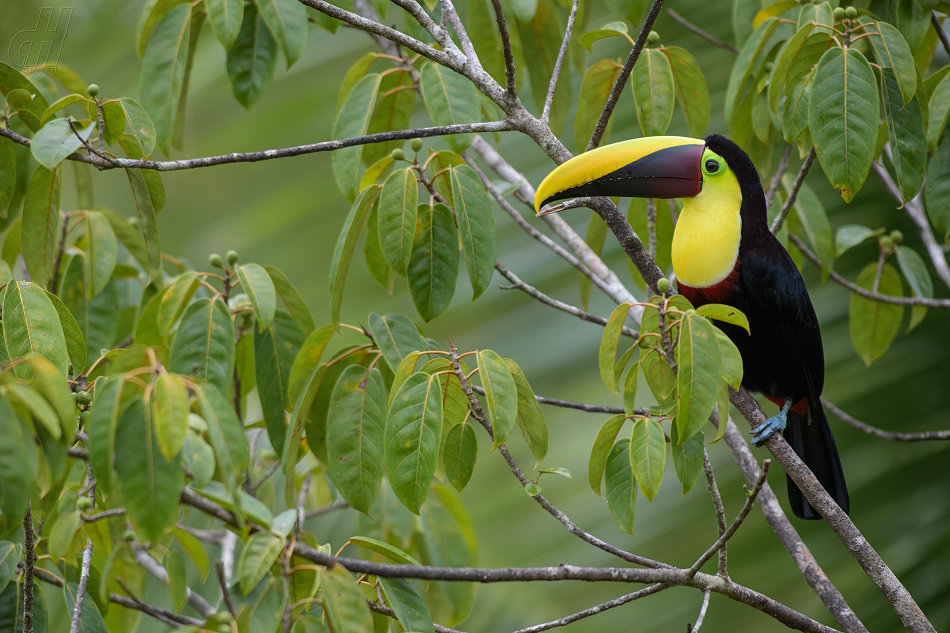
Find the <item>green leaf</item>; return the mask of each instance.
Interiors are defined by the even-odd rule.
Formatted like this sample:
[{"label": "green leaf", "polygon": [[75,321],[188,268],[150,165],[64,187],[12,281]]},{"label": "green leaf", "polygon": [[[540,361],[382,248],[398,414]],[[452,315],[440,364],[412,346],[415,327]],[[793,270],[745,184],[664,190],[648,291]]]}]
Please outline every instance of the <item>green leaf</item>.
[{"label": "green leaf", "polygon": [[267,265],[263,267],[270,277],[278,297],[282,300],[287,311],[298,324],[303,332],[310,333],[314,331],[316,327],[312,314],[303,297],[283,271],[273,265]]},{"label": "green leaf", "polygon": [[404,630],[422,633],[434,633],[434,627],[431,614],[422,598],[407,580],[402,578],[388,578],[380,577],[379,580],[387,600],[397,617]]},{"label": "green leaf", "polygon": [[[166,197],[163,183],[159,172],[155,170],[141,170],[141,175],[145,183],[152,206],[156,214],[160,213],[164,208]],[[118,141],[121,148],[130,159],[136,159],[149,158],[143,154],[143,148],[139,145],[137,140],[131,134],[124,134]],[[120,240],[122,240],[140,263],[142,259],[133,249],[137,247],[142,250],[141,246],[136,245],[130,246],[131,242],[127,242],[119,231],[110,215],[110,220],[113,224],[113,228]],[[116,217],[120,217],[115,212],[111,212]],[[107,209],[98,209],[104,213]],[[137,231],[133,229],[131,233],[135,234]],[[147,262],[143,265],[147,268]]]},{"label": "green leaf", "polygon": [[382,252],[388,264],[399,274],[405,276],[413,247],[413,241],[417,226],[418,188],[414,170],[407,168],[394,171],[385,182],[379,195],[378,226]]},{"label": "green leaf", "polygon": [[308,14],[304,5],[294,0],[255,0],[261,15],[266,25],[277,41],[287,61],[288,69],[299,58],[306,46],[309,33]]},{"label": "green leaf", "polygon": [[[520,15],[516,22],[522,43],[525,62],[522,68],[530,68],[529,78],[535,109],[539,114],[542,110],[561,45],[564,31],[564,25],[558,13],[558,7],[553,0],[537,0],[537,8],[530,17]],[[561,134],[573,101],[570,81],[558,81],[551,110],[551,129],[557,135]],[[570,63],[567,57],[564,63]]]},{"label": "green leaf", "polygon": [[[826,276],[834,264],[835,256],[831,226],[821,202],[807,183],[803,183],[799,189],[797,198],[793,206],[797,217],[800,221],[804,235],[821,261],[823,272]],[[782,184],[786,192],[790,192],[794,185],[794,178],[787,173],[782,180]]]},{"label": "green leaf", "polygon": [[[54,305],[44,290],[32,282],[17,282],[8,284],[3,299],[3,331],[8,358],[13,359],[25,357],[32,354],[43,356],[52,363],[65,379],[67,374],[69,359],[65,337],[59,316]],[[14,370],[17,376],[22,379],[28,378],[31,372],[26,365],[16,365]]]},{"label": "green leaf", "polygon": [[344,370],[333,391],[330,401],[326,439],[328,459],[328,475],[343,497],[351,507],[368,514],[378,493],[383,471],[383,444],[387,413],[387,395],[381,375],[377,367],[369,372],[361,366],[351,365]]},{"label": "green leaf", "polygon": [[466,487],[472,476],[477,458],[477,452],[478,444],[475,432],[471,425],[464,422],[450,428],[446,436],[442,453],[442,462],[446,477],[449,483],[460,492]]},{"label": "green leaf", "polygon": [[[853,347],[867,366],[884,354],[897,336],[904,311],[904,306],[870,300],[853,293],[850,300],[849,327]],[[879,293],[900,298],[903,294],[900,278],[896,270],[890,264],[885,264],[878,289]],[[870,263],[861,272],[856,280],[856,284],[868,290],[872,289],[877,272],[877,263]]]},{"label": "green leaf", "polygon": [[[292,362],[286,389],[289,401],[295,402],[301,390],[301,386],[306,378],[320,363],[323,353],[336,330],[332,325],[324,325],[312,332],[304,341]],[[292,351],[288,348],[288,352]]]},{"label": "green leaf", "polygon": [[241,27],[244,13],[244,0],[207,0],[206,4],[212,28],[217,38],[226,49],[230,49],[237,37]]},{"label": "green leaf", "polygon": [[635,476],[641,490],[650,502],[658,491],[662,479],[666,456],[665,435],[659,422],[651,418],[635,420],[629,448],[629,459]]},{"label": "green leaf", "polygon": [[417,515],[426,498],[437,464],[443,424],[440,383],[438,378],[422,373],[415,373],[405,382],[394,397],[388,413],[384,438],[386,471],[395,494],[410,511]]},{"label": "green leaf", "polygon": [[518,398],[517,387],[508,366],[498,354],[490,350],[479,350],[477,354],[478,364],[478,376],[485,393],[487,414],[494,432],[494,444],[493,448],[497,448],[506,441],[515,427],[518,411]]},{"label": "green leaf", "polygon": [[329,407],[334,387],[345,369],[351,365],[361,365],[365,367],[375,358],[375,354],[367,350],[358,350],[355,345],[340,351],[332,363],[317,368],[317,372],[313,373],[313,377],[308,376],[308,381],[313,382],[316,390],[308,421],[305,423],[307,443],[314,455],[324,463],[328,460],[325,440],[327,431]]},{"label": "green leaf", "polygon": [[248,4],[245,9],[241,27],[237,38],[227,52],[227,70],[232,86],[233,93],[238,102],[248,109],[258,102],[272,81],[277,62],[278,44],[266,26],[263,18],[254,4]]},{"label": "green leaf", "polygon": [[235,502],[236,512],[239,516],[242,505],[251,513],[246,501],[252,497],[242,495],[235,482],[244,479],[250,458],[248,440],[231,404],[221,391],[210,384],[202,384],[196,394],[201,414],[208,427],[208,436],[215,455],[218,471],[225,483],[225,487]]},{"label": "green leaf", "polygon": [[[125,112],[116,100],[107,100],[102,102],[102,109],[103,127],[101,133],[103,138],[107,144],[112,145],[124,134],[127,122]],[[98,121],[98,109],[94,103],[87,103],[87,109],[91,120],[95,122]]]},{"label": "green leaf", "polygon": [[931,152],[935,152],[947,121],[948,114],[950,111],[950,73],[943,76],[930,95],[928,105],[928,119],[926,136],[927,146]]},{"label": "green leaf", "polygon": [[[344,105],[339,111],[333,129],[333,139],[337,140],[364,135],[369,125],[373,112],[381,77],[380,73],[374,73],[361,78],[346,98]],[[334,176],[340,190],[348,200],[355,200],[359,190],[361,167],[362,146],[358,145],[334,151],[331,155],[331,162]]]},{"label": "green leaf", "polygon": [[199,540],[189,532],[182,528],[176,526],[173,530],[174,535],[179,544],[191,560],[201,575],[202,579],[206,579],[209,573],[210,569],[208,554]]},{"label": "green leaf", "polygon": [[63,330],[69,359],[72,365],[72,374],[77,375],[85,371],[87,358],[87,349],[83,334],[76,320],[62,301],[54,294],[47,292],[48,297],[52,303],[59,317],[60,323]]},{"label": "green leaf", "polygon": [[361,57],[352,65],[341,83],[340,90],[338,94],[336,109],[337,117],[342,110],[347,100],[353,89],[359,81],[365,77],[372,62],[379,58],[379,54],[372,52],[365,54]]},{"label": "green leaf", "polygon": [[835,240],[836,243],[835,252],[836,257],[840,257],[847,251],[861,243],[874,235],[874,231],[864,226],[858,225],[845,225],[838,228]]},{"label": "green leaf", "polygon": [[[379,99],[376,105],[372,119],[367,130],[367,134],[409,129],[416,96],[412,76],[408,70],[400,69],[382,76],[379,89]],[[405,140],[396,140],[364,146],[362,158],[365,164],[372,165],[386,157],[395,149],[403,147]]]},{"label": "green leaf", "polygon": [[209,382],[224,393],[228,392],[231,385],[234,363],[234,329],[229,310],[221,299],[202,298],[189,305],[183,316],[171,347],[169,359],[169,370],[184,375],[195,375]]},{"label": "green leaf", "polygon": [[904,203],[916,196],[922,185],[927,161],[927,147],[920,103],[916,95],[905,105],[901,102],[901,93],[897,82],[891,69],[884,67],[882,77],[882,94],[896,179]]},{"label": "green leaf", "polygon": [[707,83],[700,67],[693,56],[685,49],[673,46],[661,49],[668,59],[672,71],[676,93],[677,101],[686,120],[690,136],[699,138],[704,134],[709,122],[710,114],[710,99]]},{"label": "green leaf", "polygon": [[[900,244],[895,250],[900,268],[912,291],[913,296],[933,298],[933,283],[925,261],[911,248]],[[911,310],[910,322],[907,329],[908,332],[921,322],[927,312],[927,308],[922,306],[913,306]]]},{"label": "green leaf", "polygon": [[756,14],[753,21],[753,28],[757,28],[767,19],[780,16],[783,13],[789,10],[801,6],[797,0],[777,0],[777,1],[767,5]]},{"label": "green leaf", "polygon": [[193,431],[189,429],[186,433],[185,442],[181,451],[181,457],[187,467],[194,477],[195,486],[200,487],[207,486],[212,480],[216,466],[213,448]]},{"label": "green leaf", "polygon": [[50,105],[47,100],[36,86],[13,67],[0,61],[0,91],[7,100],[9,104],[12,99],[11,93],[16,90],[24,90],[27,98],[16,104],[19,111],[20,118],[27,127],[34,132],[38,131],[41,127],[40,119]]},{"label": "green leaf", "polygon": [[876,22],[864,29],[864,33],[879,33],[879,36],[868,37],[876,57],[883,70],[889,69],[899,89],[898,92],[904,97],[901,106],[907,106],[916,94],[917,74],[912,53],[900,31],[888,22]]},{"label": "green leaf", "polygon": [[[678,443],[676,424],[671,429],[671,448],[673,464],[677,477],[682,485],[684,495],[688,493],[698,482],[704,471],[704,446],[702,433],[698,433],[685,442]],[[725,419],[722,424],[725,426]]]},{"label": "green leaf", "polygon": [[832,48],[823,55],[816,69],[809,105],[809,125],[819,161],[831,184],[838,189],[846,202],[850,202],[863,184],[871,165],[880,111],[876,79],[870,65],[861,53],[853,49]]},{"label": "green leaf", "polygon": [[659,136],[665,134],[671,122],[675,100],[674,89],[674,79],[669,58],[657,49],[645,49],[634,68],[630,79],[636,104],[637,117],[643,136]]},{"label": "green leaf", "polygon": [[354,544],[389,558],[399,564],[420,565],[417,560],[399,548],[390,544],[370,537],[362,536],[353,536],[348,539],[348,543]]},{"label": "green leaf", "polygon": [[744,369],[742,358],[738,349],[729,337],[718,328],[714,328],[714,332],[717,340],[721,362],[721,376],[723,381],[737,390],[741,384]]},{"label": "green leaf", "polygon": [[319,575],[323,596],[322,606],[331,631],[353,633],[370,633],[374,630],[372,617],[363,594],[355,580],[345,568],[340,565],[321,570]]},{"label": "green leaf", "polygon": [[[523,436],[538,465],[547,454],[548,444],[548,431],[543,412],[528,381],[520,367],[512,359],[504,359],[506,365],[510,371],[516,385],[518,401],[518,407],[517,422]],[[467,414],[467,403],[465,409]]]},{"label": "green leaf", "polygon": [[14,151],[14,143],[10,140],[4,137],[0,139],[0,218],[7,218],[10,206],[16,193],[17,173],[16,155]]},{"label": "green leaf", "polygon": [[276,307],[277,294],[272,279],[264,268],[256,264],[237,265],[237,274],[253,308],[259,327],[262,330],[270,326],[274,318]]},{"label": "green leaf", "polygon": [[149,401],[150,407],[150,418],[157,436],[159,449],[167,461],[173,459],[181,450],[184,443],[188,427],[189,403],[188,393],[184,385],[177,377],[164,373],[157,377]]},{"label": "green leaf", "polygon": [[745,97],[747,80],[751,78],[754,69],[773,33],[780,23],[779,19],[771,18],[761,24],[741,46],[740,53],[731,72],[726,91],[725,118],[730,125],[734,120],[734,114]]},{"label": "green leaf", "polygon": [[346,277],[359,234],[370,209],[374,204],[380,187],[372,186],[363,190],[352,206],[343,226],[335,247],[331,263],[329,284],[331,301],[331,317],[334,325],[338,326],[340,322],[340,313]]},{"label": "green leaf", "polygon": [[180,490],[183,483],[183,474],[177,458],[167,462],[161,455],[155,430],[148,420],[144,403],[140,397],[134,396],[124,410],[116,431],[115,448],[115,461],[118,487],[131,521],[136,524],[144,537],[155,542],[169,526],[174,525],[178,518]]},{"label": "green leaf", "polygon": [[[437,494],[422,509],[422,521],[418,522],[421,534],[414,541],[418,543],[422,562],[428,565],[462,567],[475,565],[477,556],[477,545],[471,520],[455,491],[443,484],[435,484],[434,489]],[[441,592],[441,604],[445,605],[448,621],[457,622],[464,620],[471,612],[475,598],[475,589],[472,583],[443,583],[429,584],[431,593]]]},{"label": "green leaf", "polygon": [[17,528],[26,512],[29,499],[29,487],[30,475],[26,463],[28,454],[24,426],[4,395],[0,392],[0,431],[4,440],[0,445],[0,511],[3,515],[5,531],[12,531]]},{"label": "green leaf", "polygon": [[[286,424],[284,411],[291,409],[298,398],[302,381],[295,392],[288,387],[292,384],[292,370],[306,340],[298,325],[285,312],[277,311],[274,321],[266,330],[254,330],[254,352],[255,372],[260,400],[269,440],[276,451],[280,451],[285,443]],[[300,378],[305,380],[317,363],[307,364]]]},{"label": "green leaf", "polygon": [[698,314],[707,318],[738,326],[744,329],[748,332],[750,331],[748,319],[745,314],[736,308],[728,305],[718,304],[706,304],[696,309]]},{"label": "green leaf", "polygon": [[[788,40],[774,64],[772,72],[769,79],[768,92],[769,107],[773,114],[780,116],[779,106],[782,98],[792,86],[788,86],[791,70],[801,53],[804,62],[799,66],[799,71],[794,79],[797,81],[801,79],[800,71],[804,69],[806,53],[803,53],[815,24],[810,22],[801,26],[794,36]],[[817,62],[818,58],[814,58],[812,65]]]},{"label": "green leaf", "polygon": [[[574,122],[574,130],[577,153],[584,152],[591,137],[611,91],[622,69],[621,65],[612,59],[603,59],[593,64],[585,74],[580,93],[578,107]],[[590,50],[589,44],[585,44],[585,38],[593,34],[602,33],[607,33],[611,35],[620,35],[617,31],[606,30],[589,32],[580,37],[580,43]],[[608,120],[608,126],[603,137],[604,141],[609,140],[612,120]]]},{"label": "green leaf", "polygon": [[419,206],[412,249],[407,269],[410,291],[415,305],[421,317],[427,322],[444,312],[449,306],[455,291],[459,264],[459,238],[454,218],[449,208],[443,204],[429,205],[425,204]]},{"label": "green leaf", "polygon": [[89,436],[89,460],[94,474],[103,491],[112,491],[112,478],[116,431],[123,408],[122,392],[125,384],[125,375],[119,374],[104,379],[104,381],[96,384],[96,396],[91,407],[86,424],[86,429]]},{"label": "green leaf", "polygon": [[623,368],[616,363],[616,358],[623,326],[630,308],[630,303],[622,303],[611,314],[605,327],[601,340],[598,358],[601,377],[604,383],[612,393],[619,395],[618,387],[619,375]]},{"label": "green leaf", "polygon": [[[128,135],[123,135],[118,139],[124,151],[123,139],[133,139],[139,151],[143,157],[150,157],[156,143],[156,129],[149,115],[141,105],[133,99],[125,97],[118,100],[117,104],[122,108],[132,134]],[[152,174],[161,182],[157,172]],[[158,212],[163,205],[156,205]]]},{"label": "green leaf", "polygon": [[251,535],[247,540],[241,555],[239,566],[240,589],[246,595],[251,592],[270,570],[280,554],[284,545],[284,540],[267,532],[258,532]]},{"label": "green leaf", "polygon": [[[388,264],[382,251],[379,221],[379,205],[373,205],[367,221],[367,232],[364,247],[364,256],[368,269],[375,280],[387,293],[392,294],[396,275],[394,270]],[[366,183],[366,176],[375,168],[371,167],[364,175],[364,181],[361,185],[361,190],[374,183]],[[383,161],[393,162],[392,156]]]},{"label": "green leaf", "polygon": [[[135,203],[141,241],[144,245],[146,261],[139,260],[143,265],[150,282],[161,274],[161,253],[157,223],[157,212],[153,202],[152,193],[140,169],[125,169],[131,187]],[[110,220],[117,235],[121,239],[122,237],[114,219],[110,216]]]},{"label": "green leaf", "polygon": [[460,234],[468,272],[473,289],[473,301],[486,290],[492,278],[497,252],[497,244],[494,221],[491,210],[491,199],[474,170],[466,165],[452,167],[450,172],[451,184]]},{"label": "green leaf", "polygon": [[[108,633],[108,629],[102,615],[97,606],[95,600],[84,600],[79,622],[78,626],[78,630],[84,633]],[[74,612],[76,597],[78,594],[78,584],[69,582],[64,586],[66,612],[70,614]]]},{"label": "green leaf", "polygon": [[172,328],[178,321],[186,307],[192,299],[200,286],[200,281],[196,272],[186,272],[169,284],[160,295],[160,301],[155,319],[156,328],[162,340],[166,339]]},{"label": "green leaf", "polygon": [[933,224],[939,237],[944,238],[950,234],[950,142],[945,142],[939,147],[929,163],[924,191],[924,199],[928,217]]},{"label": "green leaf", "polygon": [[89,279],[87,297],[91,299],[101,293],[110,280],[116,265],[118,254],[118,243],[114,232],[106,216],[97,211],[87,211],[83,219],[87,242],[87,250],[84,262],[85,276]]},{"label": "green leaf", "polygon": [[683,443],[698,433],[707,422],[716,404],[721,374],[721,359],[719,351],[719,345],[714,326],[707,320],[694,313],[687,312],[683,317],[676,353],[678,369],[677,380],[678,408],[675,422],[678,440]]},{"label": "green leaf", "polygon": [[589,31],[581,35],[578,39],[578,43],[592,53],[592,44],[597,41],[607,38],[627,34],[628,30],[626,24],[621,21],[607,23],[599,29]]},{"label": "green leaf", "polygon": [[0,544],[0,591],[6,588],[10,580],[16,572],[18,562],[23,552],[23,546],[18,544],[3,540]]},{"label": "green leaf", "polygon": [[634,520],[637,494],[636,487],[636,481],[631,466],[630,439],[621,439],[612,446],[606,459],[605,473],[606,477],[606,497],[609,510],[619,528],[625,533],[633,534]]},{"label": "green leaf", "polygon": [[402,362],[410,353],[427,349],[425,341],[414,323],[406,316],[399,314],[389,314],[383,317],[376,313],[371,313],[369,319],[369,331],[390,368],[398,368]]},{"label": "green leaf", "polygon": [[50,405],[40,394],[30,387],[21,383],[11,383],[4,388],[14,403],[18,403],[28,410],[33,419],[41,424],[50,434],[53,440],[58,440],[61,436],[60,422],[54,410]]},{"label": "green leaf", "polygon": [[191,7],[186,4],[179,4],[167,12],[158,25],[148,43],[143,60],[141,87],[142,104],[156,127],[156,145],[163,153],[168,154],[185,76],[186,63],[189,52],[189,31],[191,23]]},{"label": "green leaf", "polygon": [[[50,170],[56,169],[60,163],[82,146],[82,140],[76,136],[66,119],[53,119],[41,128],[34,137],[30,146],[32,154],[39,163]],[[95,126],[91,124],[84,129],[77,128],[76,132],[84,139],[89,138]]]},{"label": "green leaf", "polygon": [[[426,109],[433,123],[437,126],[471,123],[480,121],[480,96],[474,84],[466,78],[433,62],[426,62],[421,68],[421,91]],[[459,153],[468,148],[474,138],[474,134],[462,134],[442,137],[452,150]]]},{"label": "green leaf", "polygon": [[50,170],[39,165],[33,173],[26,190],[23,206],[22,229],[22,250],[24,262],[32,280],[45,287],[49,282],[52,272],[58,245],[60,222],[60,206],[62,182],[62,172],[58,169]]}]

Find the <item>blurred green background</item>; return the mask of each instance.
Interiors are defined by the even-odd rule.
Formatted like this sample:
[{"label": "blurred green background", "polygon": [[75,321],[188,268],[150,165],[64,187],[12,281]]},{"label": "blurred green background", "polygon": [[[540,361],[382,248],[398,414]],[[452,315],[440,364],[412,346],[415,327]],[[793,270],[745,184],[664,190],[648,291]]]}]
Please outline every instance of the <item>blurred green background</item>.
[{"label": "blurred green background", "polygon": [[[328,273],[332,251],[349,206],[333,182],[329,153],[164,174],[168,201],[160,219],[162,250],[204,267],[209,253],[237,249],[243,261],[277,265],[300,288],[318,322],[329,322]],[[865,435],[831,418],[852,496],[852,518],[916,598],[938,630],[950,630],[950,449],[942,443],[895,444]],[[335,36],[313,25],[305,54],[288,72],[281,61],[274,82],[258,105],[248,112],[234,100],[224,67],[225,53],[208,28],[201,36],[188,99],[184,150],[174,157],[194,157],[290,146],[330,139],[339,84],[348,67],[373,45],[367,35],[343,27]],[[824,396],[860,419],[883,428],[904,431],[950,428],[950,315],[933,311],[912,334],[900,337],[886,355],[868,369],[853,352],[847,328],[848,292],[831,282],[823,283],[810,265],[804,272],[822,326],[827,370]],[[490,348],[519,362],[538,394],[587,402],[620,405],[599,380],[596,358],[601,329],[545,307],[517,291],[500,291],[501,278],[474,304],[463,274],[451,309],[424,328],[429,336],[465,349]],[[551,448],[543,466],[566,466],[575,479],[543,478],[544,494],[584,528],[624,549],[686,567],[716,539],[715,517],[704,485],[683,496],[670,466],[661,491],[652,504],[640,497],[634,537],[618,532],[602,500],[586,484],[587,459],[595,436],[606,416],[546,408]],[[574,538],[525,495],[502,460],[482,436],[481,458],[462,498],[472,515],[480,544],[480,566],[615,565],[618,561]],[[73,7],[61,58],[87,82],[99,83],[102,97],[140,96],[140,62],[134,51],[136,25],[144,0],[3,0],[0,4],[0,56],[12,64],[8,44],[19,30],[33,29],[42,7]],[[541,583],[480,586],[473,615],[459,627],[468,631],[508,631],[572,613],[636,589],[620,584]],[[731,577],[823,622],[835,624],[755,508],[729,546]],[[794,522],[817,559],[871,631],[900,630],[900,624],[887,603],[823,522]],[[579,304],[578,273],[526,235],[496,208],[500,260],[524,280],[565,301]],[[697,616],[702,594],[690,589],[676,588],[569,626],[569,631],[682,631]],[[872,175],[852,205],[843,205],[816,164],[808,180],[827,207],[833,227],[853,223],[902,229],[911,246],[920,247],[913,227]],[[708,131],[727,134],[722,115],[723,93],[735,55],[706,43],[662,14],[656,24],[665,44],[684,46],[696,56],[709,83],[714,111]],[[365,323],[369,313],[399,311],[418,319],[403,279],[391,297],[375,284],[359,257],[350,270],[343,307],[344,322]],[[704,631],[780,631],[781,625],[752,609],[713,594]],[[729,2],[680,0],[668,3],[685,17],[724,40],[733,41]],[[536,185],[553,165],[531,141],[508,133],[499,148]],[[742,478],[725,445],[709,446],[730,521],[743,502]],[[95,173],[96,203],[129,213],[132,200],[122,173]],[[317,538],[338,547],[354,527],[355,512],[343,511],[310,521]],[[612,140],[639,135],[629,89],[615,112]],[[838,261],[837,271],[852,278],[877,252],[866,243]],[[617,38],[596,44],[586,63],[610,56],[622,61],[628,51]],[[620,249],[609,237],[605,259],[634,288]],[[590,212],[576,209],[563,216],[583,234]],[[595,288],[590,311],[606,316],[613,306]],[[775,466],[769,479],[784,505],[785,475]],[[514,452],[529,475],[533,473],[529,452],[516,440]],[[167,590],[152,582],[147,601],[168,604]],[[585,30],[617,18],[594,12]],[[670,134],[686,134],[685,121],[676,113]],[[75,208],[75,198],[67,180],[64,208]],[[418,100],[415,123],[426,124],[427,118]],[[143,620],[139,630],[160,630],[155,622]],[[399,22],[398,8],[391,6],[387,22]],[[571,124],[561,137],[573,148]],[[933,68],[948,63],[941,49]],[[537,113],[526,86],[522,98]],[[545,225],[518,207],[542,231]]]}]

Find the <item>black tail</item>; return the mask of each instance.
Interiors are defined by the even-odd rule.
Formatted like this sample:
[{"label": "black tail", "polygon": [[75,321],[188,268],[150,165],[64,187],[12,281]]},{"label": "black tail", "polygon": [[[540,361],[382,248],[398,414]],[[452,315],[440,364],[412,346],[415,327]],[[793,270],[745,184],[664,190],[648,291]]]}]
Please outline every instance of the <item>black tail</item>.
[{"label": "black tail", "polygon": [[[808,418],[789,410],[788,417],[788,424],[783,434],[786,440],[797,454],[813,472],[825,489],[845,512],[849,514],[849,497],[837,448],[821,404],[819,402],[810,407]],[[804,519],[821,519],[820,515],[807,501],[790,476],[787,481],[789,501],[795,515]]]}]

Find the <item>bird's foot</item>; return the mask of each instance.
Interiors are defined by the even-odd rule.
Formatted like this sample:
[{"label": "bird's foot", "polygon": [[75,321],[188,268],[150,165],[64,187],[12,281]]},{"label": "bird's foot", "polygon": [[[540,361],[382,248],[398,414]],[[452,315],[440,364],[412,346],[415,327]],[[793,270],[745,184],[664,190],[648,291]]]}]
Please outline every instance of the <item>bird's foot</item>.
[{"label": "bird's foot", "polygon": [[782,431],[786,428],[787,422],[787,414],[792,402],[788,399],[778,414],[766,420],[766,422],[757,427],[753,428],[749,433],[754,435],[751,442],[756,446],[761,446],[771,435],[777,431]]}]

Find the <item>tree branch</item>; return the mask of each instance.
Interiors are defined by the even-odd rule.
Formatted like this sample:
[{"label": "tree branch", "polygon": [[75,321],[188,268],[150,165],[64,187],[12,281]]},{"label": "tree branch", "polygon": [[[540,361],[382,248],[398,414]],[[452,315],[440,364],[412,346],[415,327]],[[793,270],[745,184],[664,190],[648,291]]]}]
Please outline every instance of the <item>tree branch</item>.
[{"label": "tree branch", "polygon": [[950,56],[950,42],[943,28],[935,11],[931,11],[931,21],[941,42],[946,53]]},{"label": "tree branch", "polygon": [[691,629],[689,629],[689,633],[694,633],[698,632],[705,618],[709,602],[710,595],[710,591],[704,591],[703,598],[699,614],[698,613],[697,619]]},{"label": "tree branch", "polygon": [[[809,153],[806,157],[789,193],[779,213],[773,221],[769,231],[776,235],[781,228],[797,198],[798,193],[810,168],[817,155],[813,146]],[[778,180],[775,182],[776,189]],[[771,200],[767,198],[767,203]],[[770,185],[770,192],[772,188]]]},{"label": "tree branch", "polygon": [[[131,545],[136,562],[147,571],[163,583],[168,585],[169,579],[168,573],[162,565],[137,543],[133,542]],[[218,611],[212,606],[201,596],[195,592],[190,587],[186,587],[186,602],[202,615],[207,618],[216,613]]]},{"label": "tree branch", "polygon": [[[617,407],[613,407],[601,405],[593,405],[551,398],[535,395],[535,398],[539,404],[544,404],[564,408],[568,408],[593,413],[604,413],[614,415],[626,413],[624,409]],[[484,389],[476,385],[470,385],[472,391],[480,395],[485,395]]]},{"label": "tree branch", "polygon": [[109,509],[98,513],[84,516],[82,518],[84,522],[93,522],[107,518],[124,515],[126,512],[126,508],[115,508],[113,509]]},{"label": "tree branch", "polygon": [[[721,539],[727,530],[724,507],[714,474],[711,463],[708,457],[708,452],[704,449],[704,471],[706,475],[709,490],[716,513],[719,538]],[[722,545],[718,551],[718,566],[717,573],[723,577],[728,577],[727,566],[727,542],[723,541]],[[721,417],[719,423],[724,423]]]},{"label": "tree branch", "polygon": [[[244,153],[236,153],[198,158],[169,161],[156,161],[144,159],[116,159],[109,163],[96,157],[74,153],[68,159],[91,164],[102,170],[118,168],[135,168],[162,171],[175,171],[235,163],[255,162],[337,150],[349,147],[389,141],[449,135],[463,133],[496,132],[510,131],[514,129],[513,125],[506,121],[495,121],[419,128],[397,131],[372,134],[344,139],[327,141],[285,148]],[[21,145],[30,146],[31,140],[5,128],[0,127],[0,136],[4,136]]]},{"label": "tree branch", "polygon": [[690,31],[716,46],[739,55],[739,49],[736,47],[723,41],[704,31],[684,18],[674,10],[668,7],[667,13],[672,19]]},{"label": "tree branch", "polygon": [[32,519],[31,507],[28,503],[27,511],[23,519],[25,560],[24,587],[24,602],[23,633],[33,633],[34,589],[35,547],[35,538]]},{"label": "tree branch", "polygon": [[[397,614],[390,608],[384,605],[371,600],[367,600],[367,603],[371,611],[384,615],[397,620]],[[464,633],[464,632],[437,624],[433,623],[433,626],[436,633]]]},{"label": "tree branch", "polygon": [[570,624],[577,621],[603,612],[610,609],[621,606],[643,597],[657,593],[672,586],[664,583],[657,583],[636,591],[573,614],[554,620],[520,629],[512,633],[537,633]]},{"label": "tree branch", "polygon": [[128,608],[140,611],[166,624],[175,628],[179,628],[182,626],[195,626],[199,627],[204,624],[204,620],[195,618],[189,616],[177,614],[159,607],[147,604],[134,598],[130,598],[114,593],[110,593],[110,602]]},{"label": "tree branch", "polygon": [[542,110],[541,120],[545,125],[549,124],[551,110],[556,89],[561,71],[562,64],[572,36],[579,0],[573,0],[572,7],[568,19],[563,39],[550,81],[548,90]]},{"label": "tree branch", "polygon": [[[935,299],[923,297],[900,297],[885,295],[865,289],[838,274],[834,270],[830,270],[829,275],[831,279],[858,295],[874,301],[899,305],[922,306],[933,308],[950,308],[950,299]],[[817,256],[810,250],[798,236],[790,233],[788,238],[811,262],[820,267],[821,263]]]},{"label": "tree branch", "polygon": [[[934,632],[934,628],[911,595],[850,519],[832,499],[811,471],[791,448],[780,433],[776,433],[769,437],[764,444],[783,467],[814,509],[823,517],[875,585],[879,588],[907,629],[912,632]],[[752,396],[742,387],[738,392],[730,387],[730,400],[749,422],[753,428],[765,422],[766,416]]]},{"label": "tree branch", "polygon": [[501,39],[506,71],[506,97],[512,104],[517,100],[516,87],[516,72],[510,38],[510,33],[504,15],[502,6],[500,0],[492,0],[492,4],[496,21]]},{"label": "tree branch", "polygon": [[[588,322],[604,326],[608,323],[606,319],[589,313],[575,306],[557,300],[543,293],[520,279],[500,262],[496,262],[495,269],[504,277],[514,285],[512,286],[501,286],[502,289],[519,289],[543,303]],[[640,333],[624,325],[621,332],[626,336],[637,339]]]},{"label": "tree branch", "polygon": [[92,559],[92,541],[87,539],[87,543],[83,551],[80,580],[78,586],[69,632],[71,633],[79,633],[80,621],[90,574]]},{"label": "tree branch", "polygon": [[787,143],[778,167],[775,173],[772,177],[765,195],[766,199],[766,208],[770,207],[773,201],[779,187],[782,179],[788,167],[792,149],[790,144]]},{"label": "tree branch", "polygon": [[633,48],[607,100],[585,151],[590,151],[599,145],[606,130],[607,124],[619,100],[620,96],[645,44],[661,8],[664,0],[654,0],[650,10],[647,15]]},{"label": "tree branch", "polygon": [[851,426],[866,433],[886,440],[906,442],[915,442],[936,440],[941,441],[950,440],[950,430],[907,433],[886,431],[872,426],[854,418],[826,399],[821,399],[823,406],[842,421]]}]

